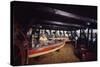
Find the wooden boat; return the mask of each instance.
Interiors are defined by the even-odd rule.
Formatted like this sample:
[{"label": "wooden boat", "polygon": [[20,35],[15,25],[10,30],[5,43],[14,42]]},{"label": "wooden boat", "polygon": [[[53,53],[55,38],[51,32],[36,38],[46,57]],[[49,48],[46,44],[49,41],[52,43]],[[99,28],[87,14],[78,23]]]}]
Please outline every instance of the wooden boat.
[{"label": "wooden boat", "polygon": [[61,48],[65,45],[66,40],[63,40],[63,41],[50,45],[42,47],[41,47],[37,49],[28,50],[28,57],[30,58],[43,55],[48,53],[53,52],[60,49]]}]

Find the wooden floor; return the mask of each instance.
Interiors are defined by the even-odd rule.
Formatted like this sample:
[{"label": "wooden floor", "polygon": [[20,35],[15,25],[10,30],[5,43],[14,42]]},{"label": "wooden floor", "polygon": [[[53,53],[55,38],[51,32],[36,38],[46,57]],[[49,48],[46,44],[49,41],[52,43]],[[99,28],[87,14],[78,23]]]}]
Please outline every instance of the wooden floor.
[{"label": "wooden floor", "polygon": [[74,62],[78,62],[79,60],[80,59],[75,56],[73,46],[69,43],[67,44],[59,50],[51,53],[47,54],[34,58],[30,59],[31,62],[29,63],[31,64],[35,63],[34,62],[38,64],[46,64],[57,63],[61,63]]}]

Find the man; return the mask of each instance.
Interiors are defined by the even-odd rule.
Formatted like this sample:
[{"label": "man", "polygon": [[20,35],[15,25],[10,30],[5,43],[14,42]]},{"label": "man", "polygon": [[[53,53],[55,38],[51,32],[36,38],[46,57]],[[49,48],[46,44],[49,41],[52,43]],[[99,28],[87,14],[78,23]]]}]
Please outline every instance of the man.
[{"label": "man", "polygon": [[48,40],[45,34],[42,34],[39,39],[40,43],[40,47],[41,46],[47,45],[47,40]]}]

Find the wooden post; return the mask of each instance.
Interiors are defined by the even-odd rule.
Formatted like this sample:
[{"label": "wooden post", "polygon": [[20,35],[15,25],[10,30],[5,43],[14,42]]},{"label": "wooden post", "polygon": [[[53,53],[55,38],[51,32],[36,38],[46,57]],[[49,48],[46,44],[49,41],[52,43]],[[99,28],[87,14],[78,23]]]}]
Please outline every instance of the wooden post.
[{"label": "wooden post", "polygon": [[89,45],[89,27],[88,29],[87,37],[88,43],[88,47]]},{"label": "wooden post", "polygon": [[93,29],[91,29],[91,41],[93,44]]}]

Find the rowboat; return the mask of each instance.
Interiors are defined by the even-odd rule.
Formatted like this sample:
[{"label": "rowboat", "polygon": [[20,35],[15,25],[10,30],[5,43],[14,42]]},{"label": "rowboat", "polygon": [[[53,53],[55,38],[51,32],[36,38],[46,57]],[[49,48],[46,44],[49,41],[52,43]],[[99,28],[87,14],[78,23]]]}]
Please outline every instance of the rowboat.
[{"label": "rowboat", "polygon": [[49,53],[53,52],[60,49],[61,48],[65,45],[66,40],[62,40],[64,41],[61,41],[57,43],[46,46],[35,49],[28,50],[28,57],[30,58],[39,56]]}]

